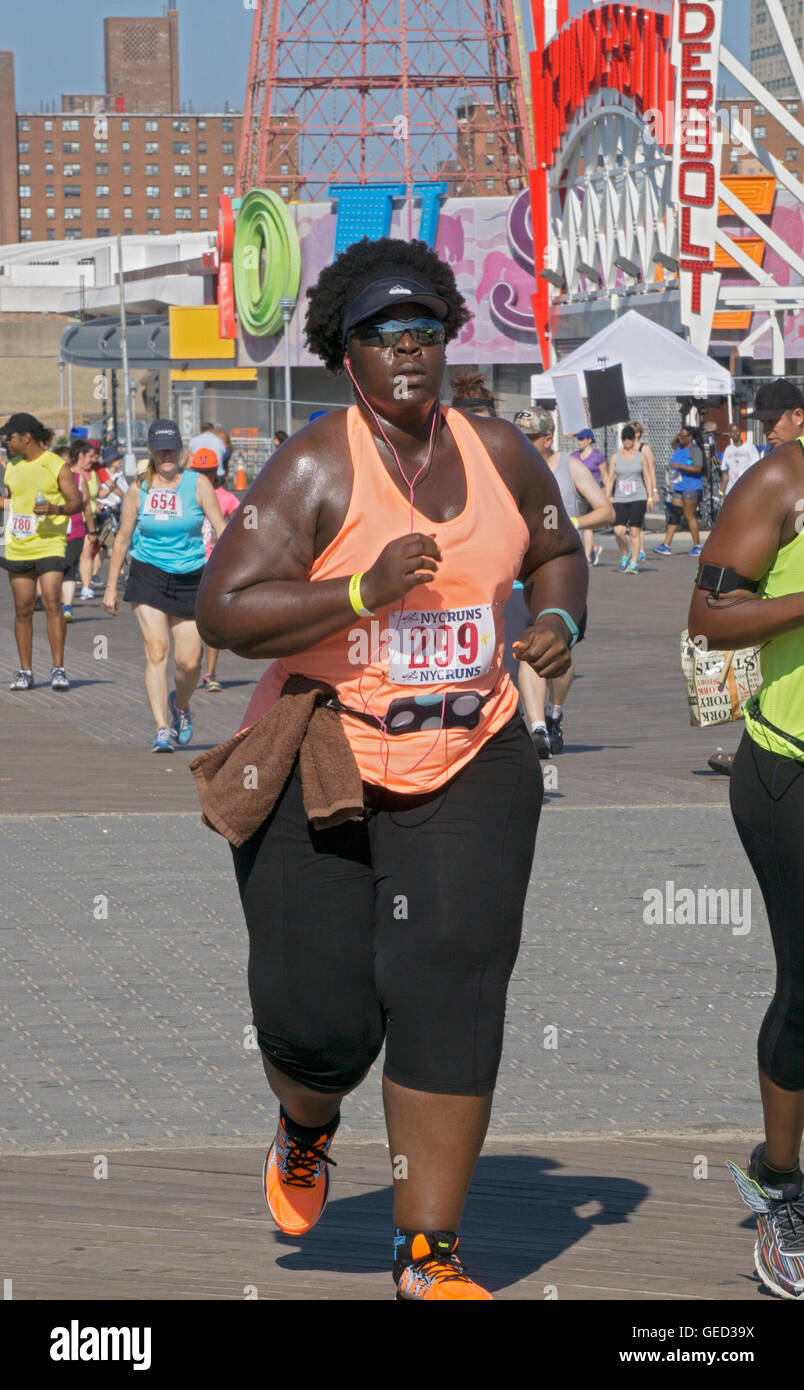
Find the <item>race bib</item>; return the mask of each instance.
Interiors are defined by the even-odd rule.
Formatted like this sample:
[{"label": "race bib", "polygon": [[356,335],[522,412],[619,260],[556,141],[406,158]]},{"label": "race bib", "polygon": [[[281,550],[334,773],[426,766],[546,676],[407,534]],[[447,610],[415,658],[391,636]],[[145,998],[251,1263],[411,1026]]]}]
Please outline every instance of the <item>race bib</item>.
[{"label": "race bib", "polygon": [[177,490],[162,488],[155,488],[147,493],[143,510],[146,515],[157,518],[170,519],[182,516],[182,510],[181,499]]},{"label": "race bib", "polygon": [[620,494],[625,497],[631,496],[637,491],[637,482],[633,479],[625,479],[620,482]]},{"label": "race bib", "polygon": [[430,685],[474,680],[490,671],[496,652],[496,634],[491,604],[452,610],[419,610],[390,612],[388,629],[391,638],[387,650],[389,681],[396,684],[413,685]]},{"label": "race bib", "polygon": [[25,540],[35,537],[37,533],[37,525],[39,518],[34,514],[19,514],[13,513],[8,530],[11,537],[17,540]]}]

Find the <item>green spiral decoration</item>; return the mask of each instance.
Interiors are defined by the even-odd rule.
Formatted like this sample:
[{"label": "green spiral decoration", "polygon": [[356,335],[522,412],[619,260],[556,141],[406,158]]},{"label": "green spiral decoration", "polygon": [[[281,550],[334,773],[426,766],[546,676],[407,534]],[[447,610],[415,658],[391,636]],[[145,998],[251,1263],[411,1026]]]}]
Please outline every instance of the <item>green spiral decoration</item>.
[{"label": "green spiral decoration", "polygon": [[277,194],[270,190],[254,189],[243,199],[236,218],[233,261],[235,295],[238,316],[244,328],[253,336],[271,336],[282,326],[281,297],[297,299],[301,277],[301,251],[297,229],[285,204]]}]

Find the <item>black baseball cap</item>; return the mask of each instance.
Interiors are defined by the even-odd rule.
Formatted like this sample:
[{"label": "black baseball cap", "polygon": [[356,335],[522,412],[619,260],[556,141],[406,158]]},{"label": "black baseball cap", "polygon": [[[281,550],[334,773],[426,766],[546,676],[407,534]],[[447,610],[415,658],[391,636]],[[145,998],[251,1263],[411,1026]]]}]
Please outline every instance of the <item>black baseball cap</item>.
[{"label": "black baseball cap", "polygon": [[177,425],[173,421],[166,419],[160,419],[155,421],[150,425],[148,433],[148,447],[153,453],[162,450],[176,450],[181,451],[183,447],[183,442]]},{"label": "black baseball cap", "polygon": [[37,418],[28,413],[20,412],[12,415],[0,429],[0,436],[6,437],[14,433],[33,435],[41,431],[42,426]]},{"label": "black baseball cap", "polygon": [[122,450],[118,447],[114,445],[108,445],[102,449],[101,456],[101,462],[104,466],[109,463],[122,458]]},{"label": "black baseball cap", "polygon": [[779,379],[771,383],[762,386],[757,390],[753,410],[748,412],[748,417],[763,420],[776,420],[786,411],[798,409],[804,410],[804,393],[789,380]]},{"label": "black baseball cap", "polygon": [[349,333],[356,325],[369,319],[379,312],[400,303],[413,302],[424,305],[442,322],[447,318],[448,303],[422,282],[405,277],[377,279],[362,291],[345,309],[343,324],[343,341],[345,345]]}]

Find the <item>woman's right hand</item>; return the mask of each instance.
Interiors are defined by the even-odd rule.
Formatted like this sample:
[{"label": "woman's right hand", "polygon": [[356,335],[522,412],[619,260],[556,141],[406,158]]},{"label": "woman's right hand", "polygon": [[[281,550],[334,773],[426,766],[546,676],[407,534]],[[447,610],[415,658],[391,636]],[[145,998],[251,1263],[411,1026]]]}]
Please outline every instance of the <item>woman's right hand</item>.
[{"label": "woman's right hand", "polygon": [[104,609],[113,616],[117,616],[119,605],[119,595],[116,589],[112,590],[107,587],[104,593],[102,601]]},{"label": "woman's right hand", "polygon": [[365,607],[375,612],[380,608],[402,597],[418,585],[432,582],[442,556],[433,536],[415,533],[403,536],[388,543],[372,567],[364,573],[361,585],[361,595]]}]

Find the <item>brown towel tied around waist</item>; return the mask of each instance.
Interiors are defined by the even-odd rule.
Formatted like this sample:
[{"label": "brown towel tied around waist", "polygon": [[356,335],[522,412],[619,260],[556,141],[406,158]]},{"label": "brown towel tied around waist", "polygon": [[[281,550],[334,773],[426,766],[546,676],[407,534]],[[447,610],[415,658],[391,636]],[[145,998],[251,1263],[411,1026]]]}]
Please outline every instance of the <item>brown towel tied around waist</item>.
[{"label": "brown towel tied around waist", "polygon": [[275,706],[251,727],[196,758],[190,766],[198,791],[204,824],[224,836],[234,846],[240,846],[264,823],[277,801],[299,754],[305,813],[316,829],[329,828],[364,815],[363,786],[359,770],[338,714],[321,703],[336,694],[329,685],[297,674],[289,677]]}]

